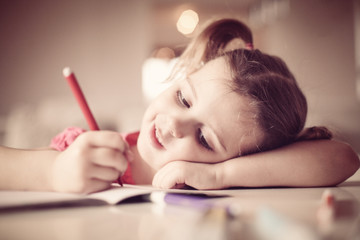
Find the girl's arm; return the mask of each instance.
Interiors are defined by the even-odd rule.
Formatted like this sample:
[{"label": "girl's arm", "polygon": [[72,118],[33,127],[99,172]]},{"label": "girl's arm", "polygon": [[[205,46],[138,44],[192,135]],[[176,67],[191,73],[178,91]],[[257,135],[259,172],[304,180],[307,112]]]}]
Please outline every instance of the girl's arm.
[{"label": "girl's arm", "polygon": [[359,158],[349,145],[341,142],[330,140],[315,140],[298,142],[275,150],[259,153],[232,159],[216,164],[205,164],[185,162],[178,161],[168,164],[155,175],[153,185],[164,188],[168,188],[183,184],[189,185],[198,189],[218,189],[237,186],[248,187],[283,186],[296,187],[331,186],[340,183],[344,181],[355,173],[359,167]]},{"label": "girl's arm", "polygon": [[344,181],[355,173],[359,167],[359,160],[357,155],[348,144],[329,140],[315,140],[313,141],[305,141],[299,142],[277,149],[270,151],[247,156],[223,163],[220,169],[221,182],[224,187],[236,186],[240,183],[244,186],[253,187],[260,186],[279,186],[302,187],[327,186],[332,186],[340,183]]},{"label": "girl's arm", "polygon": [[11,148],[0,147],[0,190],[17,190],[52,191],[53,189],[51,182],[52,165],[55,159],[59,154],[59,152],[51,150],[23,150]]},{"label": "girl's arm", "polygon": [[119,134],[114,132],[100,131],[94,131],[81,134],[65,151],[59,152],[52,150],[24,150],[2,147],[0,147],[0,190],[26,190],[49,191],[84,193],[94,192],[108,188],[111,184],[127,168],[127,163],[124,152],[127,150],[127,145]]}]

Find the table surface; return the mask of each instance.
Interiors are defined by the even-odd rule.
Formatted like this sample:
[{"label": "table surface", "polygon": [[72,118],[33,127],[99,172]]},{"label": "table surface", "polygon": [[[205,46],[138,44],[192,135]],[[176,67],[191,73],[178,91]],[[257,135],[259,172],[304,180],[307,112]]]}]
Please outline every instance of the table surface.
[{"label": "table surface", "polygon": [[[168,205],[161,205],[149,202],[125,203],[114,206],[70,207],[6,211],[0,212],[0,239],[88,239],[154,239],[158,240],[165,239],[300,239],[360,239],[360,181],[351,179],[335,187],[328,188],[247,188],[223,190],[224,194],[228,194],[231,196],[209,200],[221,206],[230,206],[232,214],[230,217],[221,207],[204,212],[193,208]],[[331,218],[331,221],[319,221],[318,214],[322,195],[329,188],[336,197],[335,212],[335,218]]]}]

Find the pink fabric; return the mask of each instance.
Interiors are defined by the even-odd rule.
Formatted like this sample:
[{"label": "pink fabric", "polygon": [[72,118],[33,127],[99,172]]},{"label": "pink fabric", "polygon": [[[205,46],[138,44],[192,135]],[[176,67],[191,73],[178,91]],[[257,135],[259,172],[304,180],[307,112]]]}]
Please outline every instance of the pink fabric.
[{"label": "pink fabric", "polygon": [[[129,145],[130,146],[134,146],[137,144],[137,140],[139,135],[139,132],[132,132],[134,133],[122,134],[122,135],[124,139]],[[135,184],[134,180],[133,179],[131,170],[131,166],[129,163],[127,169],[125,172],[122,176],[121,178],[121,182],[124,183],[131,184]]]},{"label": "pink fabric", "polygon": [[[87,131],[83,129],[78,127],[69,127],[62,132],[55,136],[51,141],[50,147],[58,151],[63,151],[67,149],[67,147],[71,145],[79,135]],[[137,144],[137,140],[139,135],[139,132],[132,132],[134,133],[120,134],[129,145],[130,146],[134,146]],[[134,179],[133,181],[132,174],[130,165],[129,163],[127,169],[125,172],[121,178],[120,176],[121,182],[129,184],[135,184]]]},{"label": "pink fabric", "polygon": [[87,131],[83,129],[78,127],[68,127],[70,128],[66,128],[63,132],[60,133],[51,140],[50,147],[58,151],[64,151],[74,140],[82,133],[86,132]]}]

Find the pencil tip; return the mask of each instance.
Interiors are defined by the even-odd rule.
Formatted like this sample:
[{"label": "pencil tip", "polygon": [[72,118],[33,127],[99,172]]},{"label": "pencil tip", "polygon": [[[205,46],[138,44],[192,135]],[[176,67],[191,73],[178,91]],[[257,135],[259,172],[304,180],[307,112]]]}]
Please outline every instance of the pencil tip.
[{"label": "pencil tip", "polygon": [[65,67],[63,70],[63,75],[66,77],[70,76],[72,72],[70,68],[69,67]]}]

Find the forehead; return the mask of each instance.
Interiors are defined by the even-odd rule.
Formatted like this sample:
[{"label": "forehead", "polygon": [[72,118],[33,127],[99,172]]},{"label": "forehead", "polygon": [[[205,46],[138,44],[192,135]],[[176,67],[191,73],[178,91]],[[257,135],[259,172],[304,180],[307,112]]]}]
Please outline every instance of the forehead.
[{"label": "forehead", "polygon": [[250,106],[251,101],[248,97],[242,96],[232,90],[231,86],[232,82],[230,73],[226,66],[225,61],[221,58],[212,61],[196,72],[190,75],[188,79],[188,84],[192,86],[197,96],[195,107],[198,115],[206,126],[212,128],[222,141],[229,155],[234,156],[244,151],[249,145],[256,144],[254,115],[253,110]]},{"label": "forehead", "polygon": [[187,80],[189,84],[193,89],[196,94],[202,95],[200,101],[206,101],[208,104],[217,102],[219,104],[224,105],[240,98],[240,96],[232,91],[231,85],[232,83],[230,72],[227,67],[224,58],[217,58],[217,59],[210,61],[197,71],[192,74],[188,76]]}]

